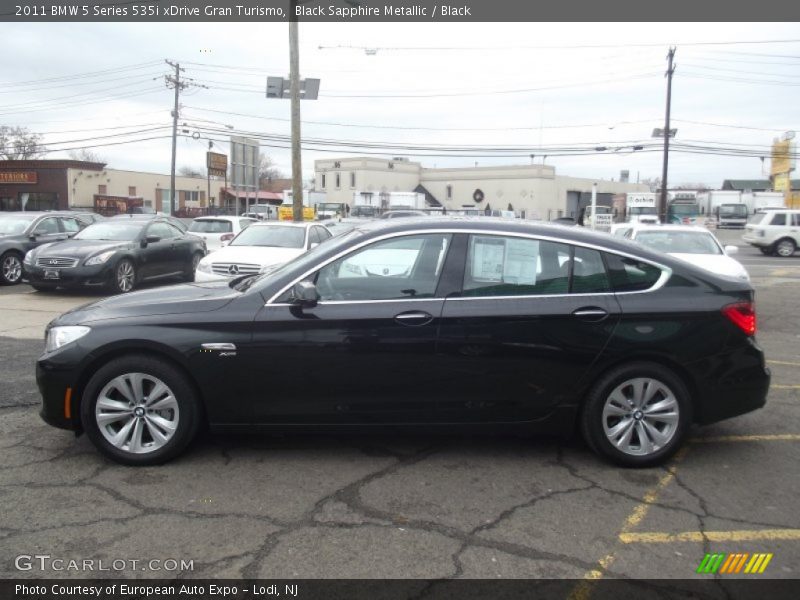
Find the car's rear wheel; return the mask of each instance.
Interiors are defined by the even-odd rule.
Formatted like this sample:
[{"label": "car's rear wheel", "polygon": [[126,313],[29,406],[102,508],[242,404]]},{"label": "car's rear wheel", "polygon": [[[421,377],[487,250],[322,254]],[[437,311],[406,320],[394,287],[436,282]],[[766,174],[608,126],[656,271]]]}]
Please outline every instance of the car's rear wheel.
[{"label": "car's rear wheel", "polygon": [[106,456],[119,463],[130,465],[151,465],[163,463],[181,453],[196,435],[200,418],[199,402],[191,384],[177,368],[148,356],[131,355],[113,360],[98,370],[86,387],[81,404],[80,414],[84,430],[97,448]]},{"label": "car's rear wheel", "polygon": [[602,378],[594,387],[588,397],[581,416],[581,427],[584,438],[593,450],[620,465],[632,467],[645,467],[659,464],[671,456],[680,446],[690,426],[692,419],[692,407],[689,395],[682,380],[668,369],[658,364],[641,362],[621,366]]},{"label": "car's rear wheel", "polygon": [[133,290],[136,284],[136,270],[132,261],[128,259],[122,259],[115,267],[111,284],[112,290],[117,293],[127,293]]},{"label": "car's rear wheel", "polygon": [[791,257],[794,253],[796,249],[796,245],[794,241],[788,238],[785,238],[780,240],[775,244],[774,249],[775,254],[782,257]]},{"label": "car's rear wheel", "polygon": [[14,285],[19,283],[22,278],[22,258],[17,252],[9,251],[0,256],[0,283],[7,285]]},{"label": "car's rear wheel", "polygon": [[189,264],[188,270],[184,272],[184,278],[187,282],[191,282],[195,280],[195,274],[200,261],[202,258],[202,253],[194,253],[191,260]]}]

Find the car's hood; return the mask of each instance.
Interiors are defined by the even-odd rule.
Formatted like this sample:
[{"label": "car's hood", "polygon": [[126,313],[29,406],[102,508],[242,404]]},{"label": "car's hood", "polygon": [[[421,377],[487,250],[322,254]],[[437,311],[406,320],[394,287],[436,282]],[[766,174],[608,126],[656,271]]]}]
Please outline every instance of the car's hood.
[{"label": "car's hood", "polygon": [[726,255],[708,255],[700,254],[670,253],[670,255],[717,274],[730,277],[749,280],[749,276],[746,270],[741,263]]},{"label": "car's hood", "polygon": [[78,307],[62,315],[54,324],[62,325],[81,324],[95,321],[125,317],[139,317],[183,313],[196,313],[213,311],[221,308],[242,295],[228,286],[228,281],[218,282],[185,284],[149,289],[111,297]]},{"label": "car's hood", "polygon": [[84,258],[109,250],[113,250],[125,248],[134,246],[134,242],[118,241],[92,240],[65,240],[44,245],[37,250],[35,255],[37,258],[54,257],[59,257]]},{"label": "car's hood", "polygon": [[252,246],[226,246],[208,255],[208,260],[213,263],[247,263],[258,264],[264,266],[275,264],[281,264],[289,261],[305,252],[303,248],[287,248]]}]

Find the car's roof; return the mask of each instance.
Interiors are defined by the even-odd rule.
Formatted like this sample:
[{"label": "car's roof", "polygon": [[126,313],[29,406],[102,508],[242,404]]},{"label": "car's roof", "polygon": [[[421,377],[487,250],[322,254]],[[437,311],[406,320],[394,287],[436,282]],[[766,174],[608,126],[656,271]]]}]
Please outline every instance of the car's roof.
[{"label": "car's roof", "polygon": [[3,211],[0,214],[1,215],[28,216],[32,216],[36,217],[41,216],[75,216],[76,212],[71,211]]},{"label": "car's roof", "polygon": [[238,216],[218,215],[220,216],[209,215],[201,216],[194,219],[195,221],[210,220],[223,220],[234,221],[247,217]]},{"label": "car's roof", "polygon": [[249,227],[283,226],[290,227],[308,227],[312,225],[321,225],[321,223],[313,221],[296,222],[292,221],[260,221],[253,224]]}]

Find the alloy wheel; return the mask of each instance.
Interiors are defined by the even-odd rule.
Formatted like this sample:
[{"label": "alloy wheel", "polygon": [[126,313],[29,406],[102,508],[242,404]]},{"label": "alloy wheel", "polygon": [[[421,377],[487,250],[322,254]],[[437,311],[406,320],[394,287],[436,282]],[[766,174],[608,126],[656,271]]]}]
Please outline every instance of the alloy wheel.
[{"label": "alloy wheel", "polygon": [[608,396],[603,407],[602,422],[605,434],[612,445],[623,453],[635,456],[645,456],[653,454],[666,446],[674,437],[679,425],[679,406],[677,398],[667,385],[657,379],[643,377],[626,380],[616,387]]},{"label": "alloy wheel", "polygon": [[787,257],[792,256],[795,250],[795,244],[790,240],[783,239],[776,246],[776,252],[779,256],[783,257]]},{"label": "alloy wheel", "polygon": [[132,264],[127,261],[122,261],[117,268],[117,278],[118,288],[123,292],[128,292],[133,289],[134,281],[134,269]]},{"label": "alloy wheel", "polygon": [[173,393],[165,383],[155,376],[143,373],[126,373],[113,378],[101,391],[95,406],[95,419],[99,430],[106,440],[115,447],[123,451],[135,454],[144,454],[158,450],[168,443],[177,430],[180,415],[177,401]]},{"label": "alloy wheel", "polygon": [[22,265],[18,257],[14,254],[10,254],[5,257],[2,263],[2,273],[5,281],[12,284],[16,283],[21,279],[22,273]]}]

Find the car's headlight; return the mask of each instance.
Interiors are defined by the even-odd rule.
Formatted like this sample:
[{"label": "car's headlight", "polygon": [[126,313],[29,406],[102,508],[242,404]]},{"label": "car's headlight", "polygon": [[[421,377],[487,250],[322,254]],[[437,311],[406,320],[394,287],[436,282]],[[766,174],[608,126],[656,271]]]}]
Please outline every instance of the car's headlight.
[{"label": "car's headlight", "polygon": [[88,259],[85,263],[86,267],[87,266],[102,264],[108,261],[110,257],[114,255],[115,250],[109,250]]},{"label": "car's headlight", "polygon": [[203,259],[198,263],[197,271],[207,273],[212,273],[211,261]]},{"label": "car's headlight", "polygon": [[58,326],[50,329],[47,334],[45,352],[52,352],[84,336],[89,333],[90,328],[85,326]]},{"label": "car's headlight", "polygon": [[33,264],[33,257],[34,251],[30,251],[25,254],[24,259],[24,261],[23,259],[24,264]]}]

